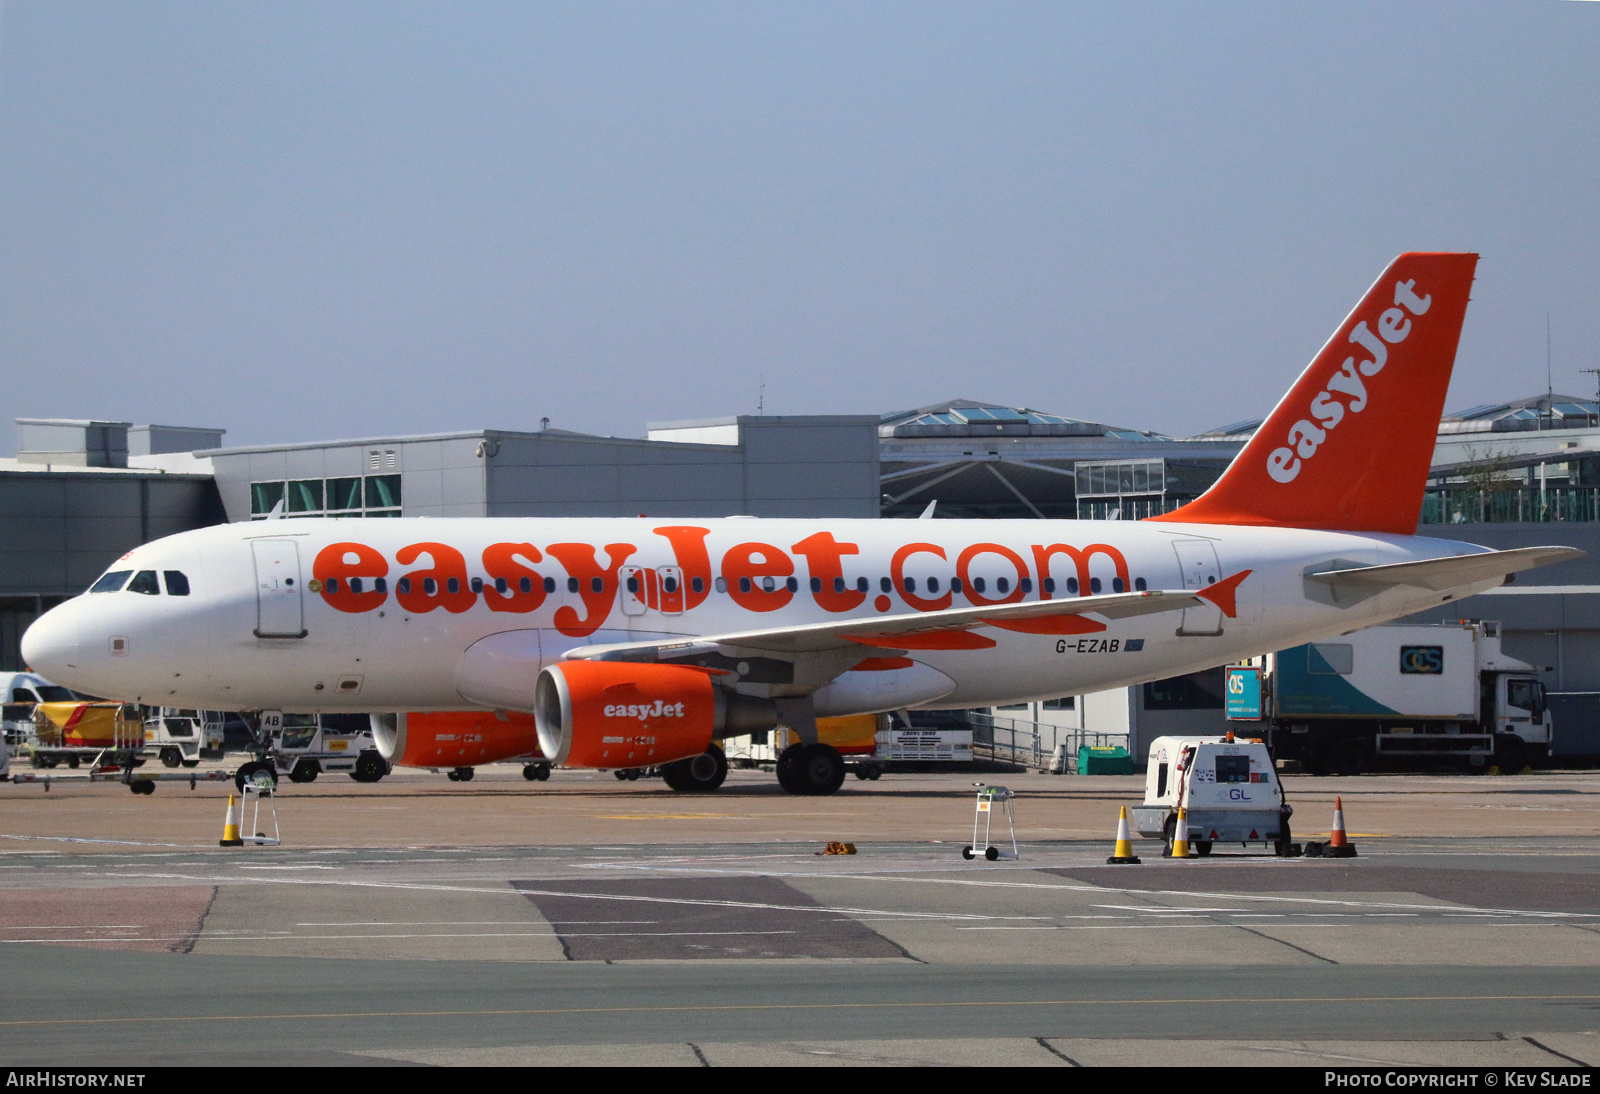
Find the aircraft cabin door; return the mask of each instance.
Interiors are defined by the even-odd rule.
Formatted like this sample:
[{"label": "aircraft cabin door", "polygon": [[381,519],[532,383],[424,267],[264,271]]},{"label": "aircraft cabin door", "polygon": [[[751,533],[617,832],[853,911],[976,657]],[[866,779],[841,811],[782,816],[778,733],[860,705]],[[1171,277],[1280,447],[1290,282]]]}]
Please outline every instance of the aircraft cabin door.
[{"label": "aircraft cabin door", "polygon": [[303,638],[308,634],[304,626],[303,597],[297,542],[286,539],[256,539],[251,541],[255,567],[258,619],[254,634],[260,638]]},{"label": "aircraft cabin door", "polygon": [[621,592],[621,608],[625,616],[642,616],[648,607],[646,581],[647,576],[643,568],[635,565],[625,565],[618,570],[618,579]]},{"label": "aircraft cabin door", "polygon": [[[1174,544],[1182,575],[1182,587],[1186,590],[1198,590],[1213,584],[1221,578],[1220,566],[1213,542],[1205,539],[1178,539]],[[1209,604],[1184,610],[1177,634],[1214,636],[1222,634],[1222,613],[1220,607]]]}]

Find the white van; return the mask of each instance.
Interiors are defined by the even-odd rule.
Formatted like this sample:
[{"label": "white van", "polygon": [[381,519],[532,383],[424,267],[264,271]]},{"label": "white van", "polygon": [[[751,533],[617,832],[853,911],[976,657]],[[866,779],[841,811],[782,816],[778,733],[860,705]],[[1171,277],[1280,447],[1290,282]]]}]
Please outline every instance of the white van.
[{"label": "white van", "polygon": [[68,689],[51,683],[39,675],[28,672],[0,673],[0,694],[3,698],[3,726],[5,741],[15,747],[28,742],[34,728],[34,708],[41,702],[72,701],[78,697]]},{"label": "white van", "polygon": [[1134,826],[1141,837],[1164,839],[1167,854],[1171,853],[1179,806],[1185,809],[1190,845],[1201,855],[1209,855],[1216,843],[1265,844],[1281,856],[1293,855],[1289,820],[1293,810],[1287,803],[1267,747],[1258,739],[1237,739],[1230,733],[1221,737],[1161,737],[1153,741],[1149,749],[1145,801],[1132,809]]}]

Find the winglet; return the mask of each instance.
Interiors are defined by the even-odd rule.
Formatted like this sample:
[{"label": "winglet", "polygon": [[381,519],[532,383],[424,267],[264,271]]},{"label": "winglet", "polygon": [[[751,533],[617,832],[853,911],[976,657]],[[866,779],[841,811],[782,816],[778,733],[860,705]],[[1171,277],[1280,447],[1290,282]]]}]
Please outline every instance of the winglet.
[{"label": "winglet", "polygon": [[1254,571],[1248,569],[1239,572],[1214,584],[1195,591],[1194,595],[1216,604],[1228,618],[1236,618],[1236,592],[1240,583]]}]

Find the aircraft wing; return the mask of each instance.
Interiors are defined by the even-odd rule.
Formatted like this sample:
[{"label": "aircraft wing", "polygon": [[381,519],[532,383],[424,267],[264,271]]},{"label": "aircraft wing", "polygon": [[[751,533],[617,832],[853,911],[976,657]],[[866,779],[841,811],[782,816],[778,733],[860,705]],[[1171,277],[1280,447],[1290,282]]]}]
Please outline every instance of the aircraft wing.
[{"label": "aircraft wing", "polygon": [[1306,579],[1335,587],[1363,588],[1375,591],[1385,587],[1406,586],[1443,590],[1498,578],[1505,578],[1520,571],[1572,560],[1584,556],[1586,552],[1571,547],[1543,546],[1481,553],[1415,562],[1337,569],[1305,574]]},{"label": "aircraft wing", "polygon": [[1211,599],[1201,594],[1226,592],[1225,610],[1231,609],[1235,578],[1196,592],[1158,590],[900,614],[873,618],[854,617],[805,625],[726,633],[673,641],[590,645],[566,651],[565,659],[636,660],[673,660],[691,650],[734,647],[782,655],[854,650],[870,657],[874,648],[888,650],[982,648],[994,645],[993,641],[971,631],[983,624],[1036,634],[1087,634],[1105,629],[1103,624],[1083,618],[1090,615],[1119,619],[1196,607]]}]

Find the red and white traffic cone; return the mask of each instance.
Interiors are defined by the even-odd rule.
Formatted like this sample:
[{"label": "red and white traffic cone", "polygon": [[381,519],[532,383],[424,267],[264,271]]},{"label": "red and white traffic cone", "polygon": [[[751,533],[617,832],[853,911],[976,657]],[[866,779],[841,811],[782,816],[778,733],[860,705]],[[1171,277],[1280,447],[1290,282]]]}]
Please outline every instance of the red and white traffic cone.
[{"label": "red and white traffic cone", "polygon": [[1330,839],[1325,852],[1326,856],[1343,858],[1356,856],[1356,849],[1347,839],[1342,808],[1342,799],[1336,795],[1334,816]]}]

